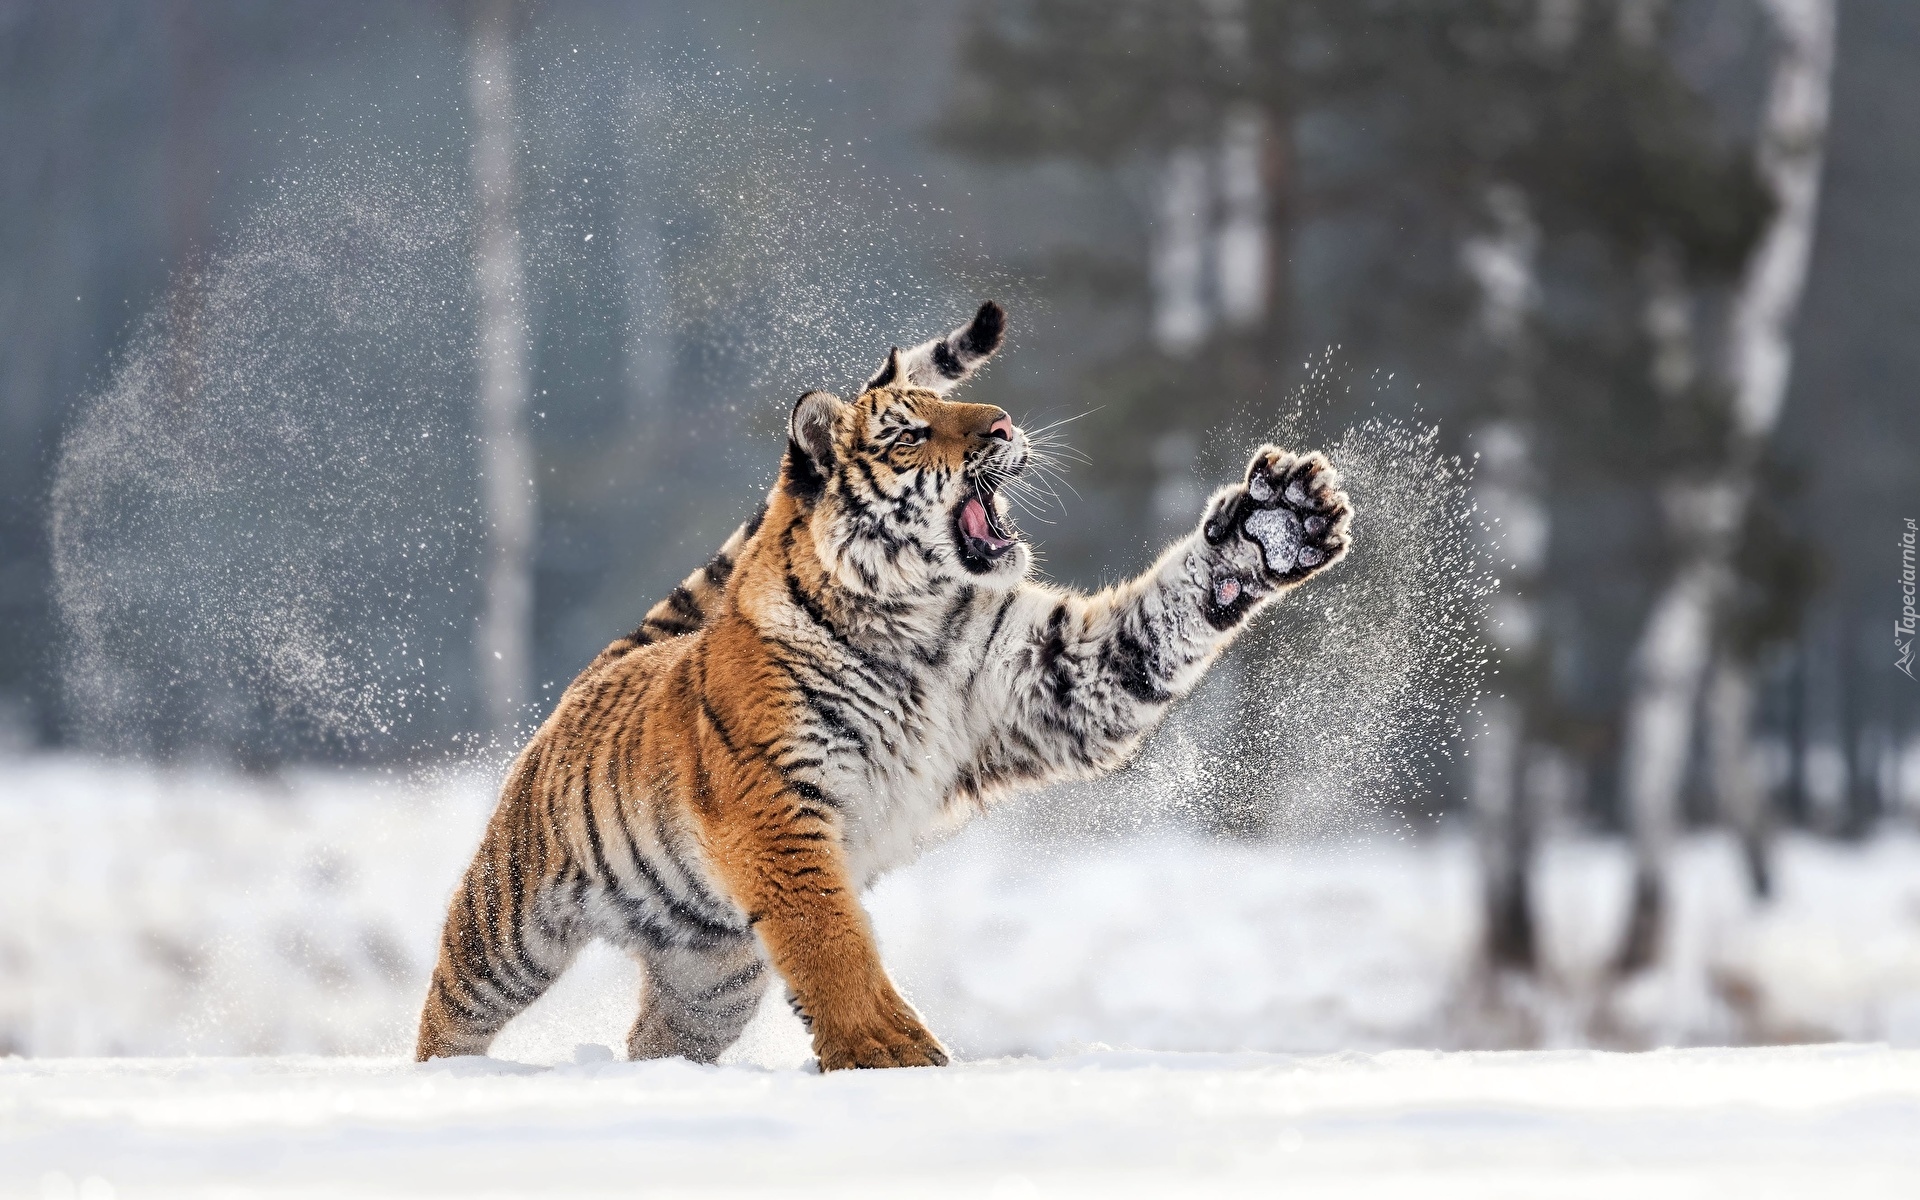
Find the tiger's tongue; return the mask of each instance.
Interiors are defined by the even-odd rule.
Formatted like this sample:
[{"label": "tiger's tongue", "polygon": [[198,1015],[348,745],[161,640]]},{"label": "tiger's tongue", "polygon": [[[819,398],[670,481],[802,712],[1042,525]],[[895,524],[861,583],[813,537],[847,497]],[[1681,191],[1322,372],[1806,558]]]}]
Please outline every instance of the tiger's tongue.
[{"label": "tiger's tongue", "polygon": [[963,531],[970,538],[982,542],[995,549],[1009,544],[1009,539],[998,537],[994,532],[983,504],[979,497],[973,496],[966,501],[960,513],[960,524]]}]

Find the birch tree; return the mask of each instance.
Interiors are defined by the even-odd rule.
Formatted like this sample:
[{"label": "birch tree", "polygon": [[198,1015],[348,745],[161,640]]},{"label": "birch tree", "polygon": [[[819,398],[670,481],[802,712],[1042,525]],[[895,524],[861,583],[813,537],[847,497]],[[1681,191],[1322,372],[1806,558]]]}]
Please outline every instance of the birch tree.
[{"label": "birch tree", "polygon": [[1533,734],[1528,718],[1542,632],[1535,593],[1546,557],[1548,522],[1535,455],[1533,357],[1528,326],[1536,302],[1539,232],[1523,191],[1508,183],[1489,188],[1487,204],[1493,228],[1463,244],[1462,262],[1481,293],[1479,330],[1498,360],[1491,379],[1490,414],[1471,436],[1477,452],[1475,494],[1500,582],[1500,593],[1489,610],[1486,637],[1498,655],[1502,677],[1481,706],[1482,728],[1468,755],[1468,793],[1482,868],[1482,958],[1494,970],[1531,971],[1536,965],[1536,941],[1530,893],[1533,827],[1522,780],[1524,760]]},{"label": "birch tree", "polygon": [[[1791,327],[1804,289],[1812,250],[1833,67],[1835,0],[1765,0],[1778,42],[1757,148],[1758,168],[1776,206],[1736,290],[1729,319],[1726,369],[1732,396],[1730,442],[1719,474],[1701,483],[1674,485],[1667,498],[1679,560],[1656,600],[1634,650],[1624,725],[1622,784],[1632,832],[1635,868],[1631,909],[1614,966],[1625,974],[1652,964],[1660,950],[1667,904],[1666,872],[1704,677],[1711,661],[1717,611],[1729,588],[1736,541],[1756,483],[1755,472],[1783,406],[1792,363]],[[1716,686],[1715,738],[1725,742],[1716,753],[1730,763],[1745,763],[1751,685],[1735,676]]]},{"label": "birch tree", "polygon": [[1159,171],[1149,268],[1153,303],[1152,326],[1156,343],[1167,354],[1184,355],[1196,350],[1217,327],[1237,332],[1257,328],[1269,315],[1273,273],[1286,264],[1273,262],[1268,192],[1278,140],[1272,135],[1266,114],[1251,106],[1240,106],[1225,116],[1216,153],[1211,155],[1193,146],[1170,150]]},{"label": "birch tree", "polygon": [[[1212,144],[1179,143],[1166,151],[1159,172],[1149,263],[1154,340],[1163,352],[1178,356],[1195,351],[1217,328],[1236,333],[1256,330],[1269,318],[1275,279],[1285,281],[1284,236],[1274,236],[1286,221],[1285,204],[1274,205],[1271,182],[1284,178],[1287,118],[1268,111],[1285,93],[1285,57],[1269,55],[1262,89],[1251,88],[1254,29],[1244,0],[1215,0],[1199,10],[1201,36],[1195,40],[1211,52],[1212,62],[1166,101],[1171,109],[1199,108],[1210,114],[1197,119],[1203,133],[1213,135]],[[1288,10],[1263,7],[1257,15],[1283,28],[1260,30],[1284,44]],[[1216,91],[1202,103],[1178,93]],[[1174,119],[1168,125],[1183,126],[1194,120]]]},{"label": "birch tree", "polygon": [[529,334],[525,309],[522,247],[517,227],[516,104],[512,66],[513,0],[476,0],[470,13],[469,96],[474,119],[471,164],[477,206],[474,288],[478,311],[478,430],[481,464],[481,491],[486,537],[482,570],[483,600],[476,641],[486,731],[504,745],[511,745],[531,697],[532,566],[537,513],[532,452],[526,422]]}]

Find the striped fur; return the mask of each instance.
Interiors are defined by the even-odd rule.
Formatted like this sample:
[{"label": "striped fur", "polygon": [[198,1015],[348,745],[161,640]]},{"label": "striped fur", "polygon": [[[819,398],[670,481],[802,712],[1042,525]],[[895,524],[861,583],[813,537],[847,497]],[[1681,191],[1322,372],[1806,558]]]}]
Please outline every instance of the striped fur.
[{"label": "striped fur", "polygon": [[[1341,557],[1348,542],[1349,505],[1325,459],[1261,448],[1242,483],[1215,493],[1200,524],[1139,577],[1088,596],[1037,582],[993,485],[1026,470],[1033,449],[997,407],[948,402],[933,390],[890,382],[849,402],[812,392],[796,405],[780,478],[761,513],[730,537],[718,556],[584,670],[516,760],[478,852],[451,905],[416,1044],[418,1058],[483,1052],[499,1029],[545,990],[588,937],[608,938],[640,959],[646,978],[629,1054],[711,1060],[736,1038],[776,973],[808,1026],[823,1068],[939,1064],[947,1055],[887,978],[858,898],[864,888],[999,798],[1058,780],[1096,775],[1120,765],[1260,605]],[[911,382],[914,372],[897,351],[890,361]]]},{"label": "striped fur", "polygon": [[641,623],[624,641],[637,647],[693,632],[705,623],[706,615],[717,608],[718,600],[732,574],[742,547],[757,530],[767,511],[767,505],[763,503],[752,518],[737,528],[705,565],[691,574],[648,611]]}]

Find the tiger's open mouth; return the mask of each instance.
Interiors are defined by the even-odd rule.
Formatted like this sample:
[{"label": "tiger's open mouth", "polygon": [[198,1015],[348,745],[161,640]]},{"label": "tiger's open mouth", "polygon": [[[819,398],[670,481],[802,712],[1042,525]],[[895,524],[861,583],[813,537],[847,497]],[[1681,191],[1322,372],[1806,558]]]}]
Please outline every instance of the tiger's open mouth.
[{"label": "tiger's open mouth", "polygon": [[1016,544],[1018,533],[995,507],[995,490],[984,480],[974,479],[968,492],[954,512],[954,528],[963,563],[970,571],[981,572],[987,570]]}]

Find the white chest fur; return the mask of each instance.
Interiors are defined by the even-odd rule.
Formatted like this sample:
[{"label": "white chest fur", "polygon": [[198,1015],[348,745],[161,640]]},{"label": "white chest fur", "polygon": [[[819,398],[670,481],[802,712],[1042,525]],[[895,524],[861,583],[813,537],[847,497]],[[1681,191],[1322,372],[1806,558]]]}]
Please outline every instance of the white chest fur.
[{"label": "white chest fur", "polygon": [[956,688],[941,688],[936,694],[926,695],[916,719],[869,731],[874,745],[864,756],[841,755],[827,764],[828,791],[841,806],[844,842],[852,876],[863,888],[884,873],[901,866],[958,829],[973,812],[970,805],[950,803],[956,779],[973,754],[972,739]]}]

